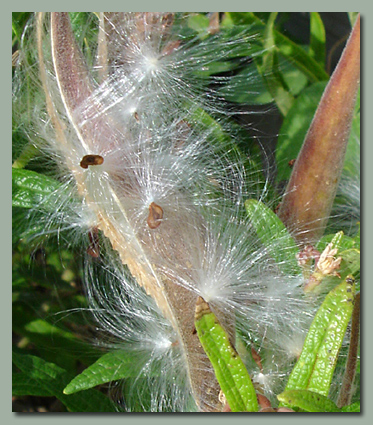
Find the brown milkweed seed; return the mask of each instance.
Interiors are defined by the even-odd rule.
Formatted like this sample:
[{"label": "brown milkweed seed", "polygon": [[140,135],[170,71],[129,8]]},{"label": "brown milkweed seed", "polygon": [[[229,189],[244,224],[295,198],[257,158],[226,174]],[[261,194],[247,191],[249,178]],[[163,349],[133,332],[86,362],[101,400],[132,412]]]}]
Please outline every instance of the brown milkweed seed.
[{"label": "brown milkweed seed", "polygon": [[85,169],[86,169],[91,165],[99,165],[103,164],[104,160],[103,156],[92,154],[88,155],[85,155],[82,159],[80,163],[80,166]]},{"label": "brown milkweed seed", "polygon": [[293,167],[295,163],[296,159],[293,159],[288,162],[288,166],[291,168],[293,168]]},{"label": "brown milkweed seed", "polygon": [[152,202],[149,207],[149,215],[147,221],[148,226],[152,229],[154,229],[158,227],[161,223],[161,221],[163,217],[163,211],[161,207],[153,202]]}]

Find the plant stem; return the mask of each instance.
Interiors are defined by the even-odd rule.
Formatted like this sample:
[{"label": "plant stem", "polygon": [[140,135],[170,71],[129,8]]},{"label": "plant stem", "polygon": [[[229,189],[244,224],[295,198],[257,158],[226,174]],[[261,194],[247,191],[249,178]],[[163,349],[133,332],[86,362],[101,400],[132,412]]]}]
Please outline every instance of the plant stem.
[{"label": "plant stem", "polygon": [[358,18],[337,67],[332,76],[326,88],[297,159],[279,210],[279,216],[289,230],[294,232],[294,237],[302,244],[313,244],[321,237],[325,229],[336,193],[343,166],[360,79],[360,18]]}]

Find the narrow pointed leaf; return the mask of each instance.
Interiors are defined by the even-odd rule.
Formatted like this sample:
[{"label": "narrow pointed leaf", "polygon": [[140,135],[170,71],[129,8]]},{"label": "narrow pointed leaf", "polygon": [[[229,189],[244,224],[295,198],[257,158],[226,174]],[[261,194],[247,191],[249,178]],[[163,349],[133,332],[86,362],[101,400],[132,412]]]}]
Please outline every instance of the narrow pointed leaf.
[{"label": "narrow pointed leaf", "polygon": [[358,249],[347,249],[349,250],[341,251],[339,255],[341,256],[344,263],[348,268],[350,273],[353,274],[357,273],[360,269],[360,250]]},{"label": "narrow pointed leaf", "polygon": [[324,25],[319,13],[315,12],[311,12],[310,15],[310,56],[314,59],[320,64],[324,66],[325,64],[325,45],[326,41],[325,30]]},{"label": "narrow pointed leaf", "polygon": [[333,401],[326,397],[314,392],[307,390],[287,390],[277,396],[277,397],[280,402],[296,407],[308,412],[360,412],[360,402],[354,403],[350,405],[339,408],[337,406]]},{"label": "narrow pointed leaf", "polygon": [[289,390],[282,393],[277,396],[278,400],[288,405],[300,408],[308,412],[341,412],[341,408],[340,410],[333,401],[322,395],[308,390]]},{"label": "narrow pointed leaf", "polygon": [[232,412],[245,412],[258,411],[258,403],[254,387],[245,366],[230,342],[228,334],[223,329],[205,301],[200,296],[196,303],[195,325],[199,339],[213,367],[218,381]]},{"label": "narrow pointed leaf", "polygon": [[332,243],[332,248],[336,248],[340,252],[348,249],[357,248],[358,246],[354,239],[344,234],[342,230],[340,232],[323,236],[319,241],[315,247],[321,252],[326,248],[328,244]]},{"label": "narrow pointed leaf", "polygon": [[16,160],[13,162],[12,167],[15,168],[24,168],[32,158],[36,156],[36,155],[39,151],[38,150],[33,144],[29,143],[28,142]]},{"label": "narrow pointed leaf", "polygon": [[274,24],[277,14],[276,12],[272,12],[268,20],[264,35],[265,41],[264,45],[266,52],[263,57],[263,65],[260,67],[262,75],[266,83],[268,90],[271,94],[283,116],[286,116],[289,110],[294,102],[294,98],[291,94],[286,86],[283,78],[278,67],[278,53],[275,47],[274,36]]},{"label": "narrow pointed leaf", "polygon": [[20,372],[12,374],[12,396],[34,396],[47,397],[51,396],[50,390],[44,386],[40,386],[40,382],[30,377],[27,373]]},{"label": "narrow pointed leaf", "polygon": [[287,275],[296,275],[301,273],[301,270],[297,262],[296,256],[299,251],[293,238],[288,232],[284,225],[274,212],[272,211],[262,203],[252,199],[245,201],[245,207],[250,220],[259,238],[277,264],[280,270],[284,272]]},{"label": "narrow pointed leaf", "polygon": [[74,393],[116,380],[131,377],[136,377],[141,369],[138,365],[138,354],[131,354],[122,350],[107,353],[77,376],[68,384],[64,390],[64,394],[70,394]]},{"label": "narrow pointed leaf", "polygon": [[[311,82],[323,81],[328,79],[328,75],[321,65],[316,62],[302,47],[295,43],[278,31],[274,30],[274,39],[276,48],[281,55],[287,59],[307,76]],[[248,12],[244,13],[228,13],[229,17],[237,24],[250,24],[254,23],[260,26],[265,26],[265,23],[252,12]]]},{"label": "narrow pointed leaf", "polygon": [[55,180],[30,170],[12,168],[12,204],[14,207],[27,208],[34,208],[41,203],[43,204],[43,208],[53,210],[55,209],[56,201],[54,195],[58,192],[61,187],[61,184]]},{"label": "narrow pointed leaf", "polygon": [[354,280],[352,276],[348,276],[345,280],[332,290],[326,297],[318,311],[311,325],[304,344],[300,358],[294,367],[287,383],[286,390],[307,389],[323,395],[327,397],[335,368],[339,351],[342,344],[346,329],[352,313],[354,298]]},{"label": "narrow pointed leaf", "polygon": [[46,362],[42,359],[38,357],[29,355],[25,355],[13,352],[13,363],[20,369],[23,374],[28,376],[30,389],[35,393],[32,389],[39,386],[40,390],[39,392],[57,397],[66,407],[70,412],[115,412],[114,404],[104,394],[93,389],[81,394],[75,394],[68,396],[63,394],[63,389],[71,378],[71,374],[55,364]]}]

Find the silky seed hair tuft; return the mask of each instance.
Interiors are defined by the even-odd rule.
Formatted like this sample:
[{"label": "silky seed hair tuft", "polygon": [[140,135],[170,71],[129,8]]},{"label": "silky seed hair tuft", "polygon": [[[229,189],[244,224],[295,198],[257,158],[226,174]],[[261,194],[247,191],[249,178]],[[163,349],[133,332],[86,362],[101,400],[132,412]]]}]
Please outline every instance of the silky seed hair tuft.
[{"label": "silky seed hair tuft", "polygon": [[[253,27],[218,31],[211,15],[211,25],[202,32],[192,31],[194,14],[154,13],[101,13],[94,16],[96,42],[80,43],[67,13],[39,13],[27,29],[23,49],[23,63],[34,84],[35,97],[34,122],[28,134],[49,164],[50,174],[63,183],[63,189],[50,194],[55,207],[51,212],[39,205],[46,221],[45,232],[72,232],[85,247],[84,281],[90,310],[102,335],[96,342],[110,350],[123,349],[135,355],[134,375],[123,383],[123,396],[117,408],[129,411],[139,410],[154,411],[222,411],[220,389],[209,361],[202,348],[194,327],[195,304],[199,296],[206,300],[244,359],[253,379],[265,396],[276,402],[275,396],[283,389],[293,361],[298,355],[319,300],[304,294],[301,274],[286,274],[271,254],[277,246],[282,248],[281,239],[273,239],[271,250],[261,242],[245,212],[244,203],[247,199],[265,199],[269,185],[254,157],[242,154],[237,146],[237,126],[228,123],[231,113],[221,93],[230,87],[230,76],[222,73],[233,57],[251,61],[265,51]],[[263,359],[260,368],[247,354],[252,349]],[[26,56],[32,45],[37,45],[37,59]],[[253,88],[248,80],[247,91]]]}]

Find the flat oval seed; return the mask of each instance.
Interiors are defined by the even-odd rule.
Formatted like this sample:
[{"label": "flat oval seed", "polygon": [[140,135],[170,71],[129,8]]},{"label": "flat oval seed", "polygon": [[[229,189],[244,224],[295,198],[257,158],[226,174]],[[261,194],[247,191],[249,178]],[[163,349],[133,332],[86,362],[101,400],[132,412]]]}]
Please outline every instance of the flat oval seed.
[{"label": "flat oval seed", "polygon": [[80,163],[80,166],[85,169],[86,169],[91,165],[99,165],[103,164],[104,160],[104,159],[102,156],[94,154],[89,154],[91,155],[85,155],[82,159]]},{"label": "flat oval seed", "polygon": [[161,223],[161,221],[163,217],[163,209],[158,205],[153,202],[152,202],[149,207],[149,215],[147,221],[148,226],[152,229],[156,229]]}]

